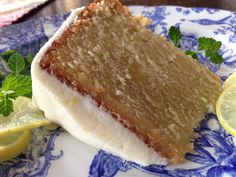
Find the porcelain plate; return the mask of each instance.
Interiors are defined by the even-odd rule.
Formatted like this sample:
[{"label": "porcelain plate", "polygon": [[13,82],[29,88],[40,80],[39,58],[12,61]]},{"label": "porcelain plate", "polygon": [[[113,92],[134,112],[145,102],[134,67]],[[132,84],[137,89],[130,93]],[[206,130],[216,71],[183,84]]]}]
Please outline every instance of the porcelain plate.
[{"label": "porcelain plate", "polygon": [[[174,177],[180,177],[184,176],[193,177],[201,177],[236,176],[236,150],[234,138],[225,132],[219,124],[215,114],[207,114],[204,120],[196,130],[200,136],[194,142],[194,153],[186,153],[186,162],[180,165],[172,166],[164,166],[152,165],[145,167],[139,165],[135,163],[126,161],[101,150],[86,145],[77,140],[60,128],[55,129],[43,128],[38,128],[33,131],[33,137],[27,151],[16,158],[6,162],[0,165],[0,177],[10,177],[14,176],[21,177],[88,177],[149,177],[153,176]],[[225,62],[220,65],[211,64],[208,59],[199,54],[199,62],[225,80],[236,68],[236,13],[217,9],[199,8],[187,8],[175,6],[154,6],[150,7],[142,6],[129,6],[134,15],[141,14],[153,20],[153,22],[150,28],[153,32],[162,35],[166,37],[169,27],[173,25],[179,27],[183,34],[181,41],[181,46],[183,50],[196,49],[197,45],[197,38],[200,36],[212,37],[224,43],[220,50]],[[66,18],[69,14],[63,14],[29,21],[19,24],[13,25],[0,29],[0,53],[8,49],[14,49],[26,55],[30,52],[35,54],[40,48],[55,32]],[[4,65],[0,62],[0,70],[4,71]]]}]

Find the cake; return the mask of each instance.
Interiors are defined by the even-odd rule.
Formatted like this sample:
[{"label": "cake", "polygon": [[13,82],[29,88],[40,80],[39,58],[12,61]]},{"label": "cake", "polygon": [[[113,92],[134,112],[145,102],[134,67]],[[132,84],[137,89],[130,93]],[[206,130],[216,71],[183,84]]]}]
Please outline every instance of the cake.
[{"label": "cake", "polygon": [[183,162],[185,154],[193,150],[192,142],[195,136],[194,130],[207,112],[213,112],[216,101],[221,91],[221,82],[219,78],[197,62],[170,43],[162,36],[154,34],[135,18],[131,15],[130,11],[117,0],[96,0],[87,7],[74,10],[56,34],[42,47],[32,63],[32,77],[33,99],[37,106],[43,111],[48,119],[59,124],[79,140],[123,158],[143,165],[156,164],[164,165],[168,163],[175,164]]}]

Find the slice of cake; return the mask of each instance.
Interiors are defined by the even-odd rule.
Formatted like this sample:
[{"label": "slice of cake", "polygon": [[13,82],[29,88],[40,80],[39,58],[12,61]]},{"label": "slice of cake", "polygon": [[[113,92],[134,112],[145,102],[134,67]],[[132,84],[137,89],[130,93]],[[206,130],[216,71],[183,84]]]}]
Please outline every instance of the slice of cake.
[{"label": "slice of cake", "polygon": [[134,161],[143,165],[154,164],[178,163],[183,161],[185,153],[192,151],[192,141],[194,137],[194,129],[204,117],[205,112],[212,111],[216,101],[221,91],[221,82],[219,78],[168,42],[162,37],[154,34],[143,26],[136,18],[132,17],[128,9],[116,0],[97,0],[85,8],[78,9],[74,11],[55,35],[47,42],[34,59],[32,66],[33,92],[33,98],[39,108],[43,110],[47,118],[59,124],[74,136],[82,141],[120,156],[127,160]]}]

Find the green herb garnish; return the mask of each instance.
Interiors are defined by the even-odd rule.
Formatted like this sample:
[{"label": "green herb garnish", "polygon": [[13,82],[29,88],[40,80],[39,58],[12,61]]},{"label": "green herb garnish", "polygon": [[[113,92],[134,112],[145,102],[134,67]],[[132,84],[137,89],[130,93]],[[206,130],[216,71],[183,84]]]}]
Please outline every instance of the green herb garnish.
[{"label": "green herb garnish", "polygon": [[5,61],[9,61],[8,60],[11,56],[12,55],[17,52],[14,50],[8,50],[3,53],[2,52],[2,57]]},{"label": "green herb garnish", "polygon": [[[216,64],[220,64],[224,61],[223,60],[222,56],[221,56],[218,51],[222,45],[223,44],[219,41],[214,40],[216,39],[204,37],[200,37],[199,39],[198,37],[198,49],[196,50],[189,50],[185,52],[186,54],[191,56],[195,59],[199,59],[198,58],[197,54],[200,53],[205,54],[205,56],[209,58],[211,62],[215,63]],[[180,47],[180,40],[182,36],[180,30],[177,28],[173,26],[170,27],[168,34],[170,38],[173,42],[175,46]]]},{"label": "green herb garnish", "polygon": [[201,51],[205,51],[205,56],[209,58],[211,62],[218,64],[221,64],[223,61],[223,59],[221,55],[219,55],[218,51],[220,48],[222,44],[220,41],[216,41],[215,39],[203,37],[200,37],[198,40],[198,50]]},{"label": "green herb garnish", "polygon": [[30,65],[32,61],[33,57],[32,55],[28,55],[27,57],[24,57],[20,54],[13,50],[8,50],[2,54],[2,58],[6,61],[8,66],[11,71],[11,72],[5,75],[4,76],[1,87],[0,92],[0,114],[7,116],[11,114],[14,110],[13,109],[13,102],[17,97],[22,96],[26,96],[31,95],[32,91],[32,83],[30,73]]},{"label": "green herb garnish", "polygon": [[12,55],[8,61],[8,66],[10,70],[11,70],[13,74],[18,75],[19,75],[24,68],[25,68],[25,64],[24,57],[21,55],[17,53],[16,53]]},{"label": "green herb garnish", "polygon": [[169,30],[169,31],[168,35],[173,42],[175,46],[180,47],[179,40],[181,39],[182,35],[179,29],[173,26],[171,26]]},{"label": "green herb garnish", "polygon": [[197,56],[197,52],[189,50],[188,50],[184,52],[187,54],[185,55],[189,55],[193,57],[191,58],[198,59]]}]

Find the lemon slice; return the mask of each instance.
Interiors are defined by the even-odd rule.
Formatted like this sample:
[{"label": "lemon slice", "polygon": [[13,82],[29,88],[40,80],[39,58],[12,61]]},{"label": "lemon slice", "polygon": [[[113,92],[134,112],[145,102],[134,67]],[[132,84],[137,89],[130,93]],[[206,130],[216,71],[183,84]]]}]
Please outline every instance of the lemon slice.
[{"label": "lemon slice", "polygon": [[19,132],[23,132],[24,130],[31,129],[41,126],[46,125],[50,123],[47,119],[44,118],[44,115],[42,111],[41,111],[33,104],[31,99],[24,97],[18,97],[13,103],[14,111],[10,116],[6,117],[5,117],[1,115],[0,118],[0,137],[2,137],[15,133]]},{"label": "lemon slice", "polygon": [[216,112],[220,123],[225,130],[229,133],[236,137],[236,85],[233,85],[229,87],[222,92],[216,104]]},{"label": "lemon slice", "polygon": [[21,153],[26,149],[30,142],[31,134],[30,130],[26,130],[26,131],[9,135],[4,137],[0,137],[0,163],[4,161],[9,160],[16,157],[17,156]]},{"label": "lemon slice", "polygon": [[227,78],[227,79],[224,84],[224,89],[226,89],[236,84],[236,72],[232,74]]}]

